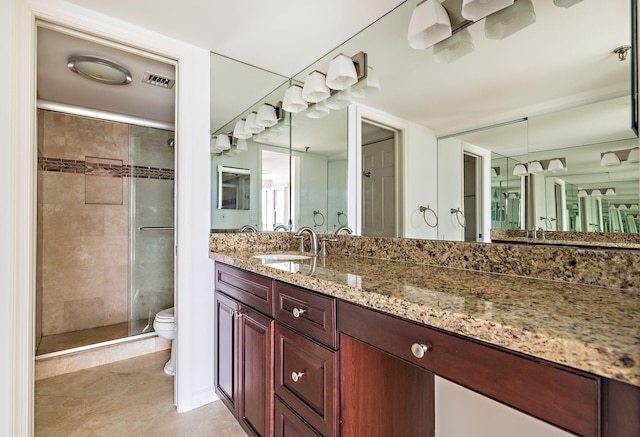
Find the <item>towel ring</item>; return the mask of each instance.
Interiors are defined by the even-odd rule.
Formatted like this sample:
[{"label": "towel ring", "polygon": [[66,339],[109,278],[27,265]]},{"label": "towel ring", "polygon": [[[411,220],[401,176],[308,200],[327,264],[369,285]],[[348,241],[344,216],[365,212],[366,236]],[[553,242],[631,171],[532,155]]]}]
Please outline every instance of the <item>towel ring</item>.
[{"label": "towel ring", "polygon": [[[320,211],[316,210],[314,210],[313,213],[313,220],[315,227],[319,227],[324,225],[325,221],[325,217],[324,216]],[[316,217],[318,215],[320,215],[322,220],[320,223],[317,222]]]},{"label": "towel ring", "polygon": [[451,208],[450,212],[452,213],[450,214],[455,214],[457,222],[463,228],[467,227],[466,226],[466,218],[464,214],[461,210],[460,208],[454,209],[456,208]]},{"label": "towel ring", "polygon": [[[338,212],[337,213],[338,218],[337,220],[339,225],[344,226],[346,226],[348,221],[347,215],[344,212],[340,211]],[[341,220],[341,217],[343,216],[345,217],[345,221],[344,224]]]},{"label": "towel ring", "polygon": [[[428,205],[426,207],[422,206],[419,207],[420,212],[422,213],[423,219],[427,225],[428,226],[432,228],[433,228],[437,227],[438,223],[438,217],[436,212]],[[427,219],[426,214],[427,211],[430,211],[433,215],[435,219],[435,224],[431,225]]]}]

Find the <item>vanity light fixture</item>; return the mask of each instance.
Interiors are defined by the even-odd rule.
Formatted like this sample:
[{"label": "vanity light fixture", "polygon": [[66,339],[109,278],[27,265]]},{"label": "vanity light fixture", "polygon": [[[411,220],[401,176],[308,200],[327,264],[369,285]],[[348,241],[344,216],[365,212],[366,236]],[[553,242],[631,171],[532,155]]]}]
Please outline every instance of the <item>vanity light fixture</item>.
[{"label": "vanity light fixture", "polygon": [[441,4],[441,0],[424,0],[416,6],[412,14],[409,25],[408,34],[408,41],[411,48],[424,50],[449,37],[452,35],[452,29],[450,19],[446,10]]},{"label": "vanity light fixture", "polygon": [[350,87],[346,89],[338,92],[334,94],[329,98],[325,102],[328,108],[334,110],[341,109],[348,106],[352,103],[352,92]]},{"label": "vanity light fixture", "polygon": [[529,173],[528,172],[526,164],[525,164],[519,163],[521,164],[517,164],[514,166],[513,175],[516,176],[525,176]]},{"label": "vanity light fixture", "polygon": [[477,21],[485,17],[509,6],[513,4],[515,0],[463,0],[461,14],[466,20]]},{"label": "vanity light fixture", "polygon": [[241,119],[236,122],[233,132],[233,137],[240,139],[246,139],[251,138],[252,134],[248,132],[246,132],[245,127],[245,119]]},{"label": "vanity light fixture", "polygon": [[126,68],[113,61],[104,58],[99,56],[86,55],[80,56],[72,56],[68,58],[67,67],[72,71],[84,77],[104,84],[115,85],[125,85],[132,82],[132,75]]},{"label": "vanity light fixture", "polygon": [[317,119],[322,118],[330,114],[330,110],[325,101],[321,101],[311,106],[308,111],[305,115],[310,118]]},{"label": "vanity light fixture", "polygon": [[499,177],[501,172],[501,171],[500,167],[492,167],[491,170],[491,176],[494,177]]},{"label": "vanity light fixture", "polygon": [[631,210],[638,211],[640,209],[638,204],[632,204],[629,209]]},{"label": "vanity light fixture", "polygon": [[567,8],[572,6],[582,1],[583,0],[554,0],[554,4],[557,6]]},{"label": "vanity light fixture", "polygon": [[582,197],[586,197],[590,194],[584,189],[580,189],[577,194],[577,197],[582,198]]},{"label": "vanity light fixture", "polygon": [[549,160],[547,170],[552,172],[563,171],[567,171],[566,160],[565,158],[554,158]]},{"label": "vanity light fixture", "polygon": [[592,189],[590,195],[593,197],[602,197],[602,191],[599,189]]},{"label": "vanity light fixture", "polygon": [[474,51],[474,46],[471,34],[468,28],[464,28],[448,38],[434,45],[434,49],[433,53],[435,62],[442,64],[450,63]]},{"label": "vanity light fixture", "polygon": [[364,98],[372,92],[381,90],[381,85],[377,71],[370,66],[367,66],[367,74],[364,80],[360,80],[357,84],[352,87],[351,93],[354,98]]},{"label": "vanity light fixture", "polygon": [[619,210],[625,210],[629,209],[626,204],[621,204],[617,205],[617,207]]},{"label": "vanity light fixture", "polygon": [[601,158],[600,165],[603,166],[607,166],[620,165],[621,162],[619,157],[618,156],[615,152],[606,152],[601,154]]},{"label": "vanity light fixture", "polygon": [[627,163],[636,163],[640,162],[640,147],[635,147],[630,150],[626,160]]},{"label": "vanity light fixture", "polygon": [[219,134],[216,139],[215,148],[221,151],[229,150],[231,147],[231,142],[229,136],[226,134]]},{"label": "vanity light fixture", "polygon": [[616,192],[614,188],[607,188],[604,195],[607,196],[616,196]]},{"label": "vanity light fixture", "polygon": [[512,5],[493,14],[488,16],[485,20],[485,36],[489,39],[498,40],[502,40],[536,22],[536,14],[531,0],[518,0]]},{"label": "vanity light fixture", "polygon": [[540,161],[531,161],[533,162],[529,162],[529,173],[534,174],[539,173],[544,171],[544,169]]},{"label": "vanity light fixture", "polygon": [[245,121],[245,123],[244,130],[249,133],[256,134],[262,132],[265,128],[262,126],[258,125],[256,121],[257,119],[257,113],[255,112],[251,112],[247,117]]},{"label": "vanity light fixture", "polygon": [[304,83],[302,91],[302,98],[311,103],[316,103],[326,99],[330,96],[330,90],[326,83],[326,79],[324,74],[316,70],[308,75]]},{"label": "vanity light fixture", "polygon": [[298,85],[293,85],[289,87],[285,93],[282,106],[284,110],[293,113],[297,113],[302,111],[308,107],[308,103],[302,96],[302,88]]},{"label": "vanity light fixture", "polygon": [[246,139],[238,139],[236,146],[237,151],[241,152],[245,152],[248,151],[248,143]]},{"label": "vanity light fixture", "polygon": [[267,128],[271,127],[278,123],[278,119],[277,108],[269,104],[265,103],[258,109],[255,122],[259,126],[263,126],[261,127]]},{"label": "vanity light fixture", "polygon": [[336,90],[343,90],[353,85],[358,82],[358,75],[356,70],[356,66],[351,58],[343,54],[340,54],[334,57],[329,66],[326,77],[326,85],[330,88]]},{"label": "vanity light fixture", "polygon": [[217,137],[213,135],[212,134],[210,141],[210,153],[213,154],[217,154],[222,152],[222,149],[217,148],[216,143],[217,145]]}]

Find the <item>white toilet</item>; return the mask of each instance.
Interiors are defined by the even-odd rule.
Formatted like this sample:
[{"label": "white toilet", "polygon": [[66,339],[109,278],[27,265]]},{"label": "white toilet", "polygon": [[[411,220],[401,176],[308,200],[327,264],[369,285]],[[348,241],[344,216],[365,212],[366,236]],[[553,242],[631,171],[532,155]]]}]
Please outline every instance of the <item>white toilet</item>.
[{"label": "white toilet", "polygon": [[[174,308],[172,307],[161,311],[156,314],[153,325],[155,331],[159,337],[165,338],[170,340],[174,340],[175,335],[175,331]],[[175,375],[174,345],[172,341],[170,360],[164,365],[164,371],[169,375]]]}]

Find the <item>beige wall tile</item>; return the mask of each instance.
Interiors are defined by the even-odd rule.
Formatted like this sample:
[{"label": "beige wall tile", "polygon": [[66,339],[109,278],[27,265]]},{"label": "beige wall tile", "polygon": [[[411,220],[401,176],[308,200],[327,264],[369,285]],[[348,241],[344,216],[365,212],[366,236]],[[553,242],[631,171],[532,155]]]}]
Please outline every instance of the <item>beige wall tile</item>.
[{"label": "beige wall tile", "polygon": [[91,299],[84,299],[64,302],[64,331],[60,332],[66,332],[84,329],[104,325],[103,321],[104,307],[102,298],[93,298]]},{"label": "beige wall tile", "polygon": [[102,299],[104,292],[105,276],[104,267],[98,264],[93,265],[67,267],[63,270],[64,280],[64,301],[66,302],[94,298]]},{"label": "beige wall tile", "polygon": [[127,263],[123,265],[111,266],[105,267],[105,277],[103,298],[104,304],[104,315],[105,325],[123,322],[128,320],[129,316],[129,268]]}]

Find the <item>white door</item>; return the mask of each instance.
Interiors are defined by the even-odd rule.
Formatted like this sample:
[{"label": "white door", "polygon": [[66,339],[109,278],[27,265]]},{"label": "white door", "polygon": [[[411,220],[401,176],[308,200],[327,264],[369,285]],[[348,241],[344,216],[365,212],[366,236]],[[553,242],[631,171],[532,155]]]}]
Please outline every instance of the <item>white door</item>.
[{"label": "white door", "polygon": [[363,236],[396,237],[396,218],[395,157],[395,142],[394,137],[362,145],[362,232]]}]

